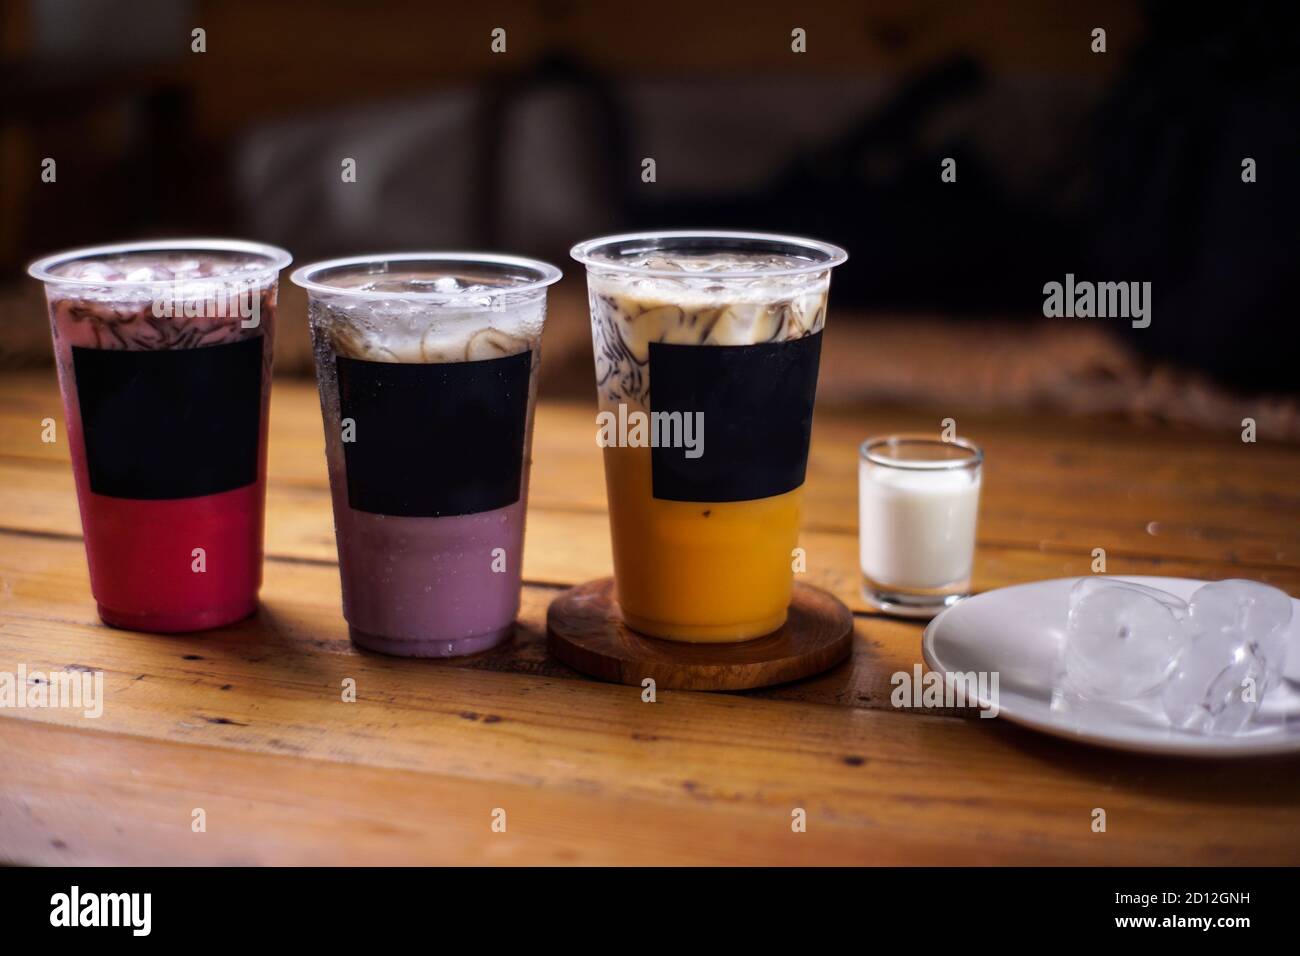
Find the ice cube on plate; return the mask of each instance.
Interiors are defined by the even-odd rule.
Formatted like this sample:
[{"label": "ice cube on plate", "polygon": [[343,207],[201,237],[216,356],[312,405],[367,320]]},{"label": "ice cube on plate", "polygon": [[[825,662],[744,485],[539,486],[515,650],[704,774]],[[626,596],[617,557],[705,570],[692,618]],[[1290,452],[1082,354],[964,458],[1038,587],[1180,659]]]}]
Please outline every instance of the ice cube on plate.
[{"label": "ice cube on plate", "polygon": [[1188,607],[1180,598],[1157,589],[1103,577],[1081,579],[1071,588],[1062,677],[1066,689],[1088,697],[1128,701],[1158,689],[1173,671],[1176,658],[1186,642]]},{"label": "ice cube on plate", "polygon": [[1175,727],[1217,735],[1232,735],[1240,732],[1255,716],[1263,696],[1264,665],[1252,649],[1247,636],[1233,628],[1203,630],[1191,638],[1178,656],[1173,673],[1162,689],[1161,698],[1166,715]]},{"label": "ice cube on plate", "polygon": [[1264,669],[1265,685],[1270,687],[1280,680],[1286,665],[1289,626],[1292,618],[1292,601],[1286,593],[1278,589],[1255,581],[1232,579],[1202,585],[1189,600],[1189,612],[1194,630],[1198,632],[1219,632],[1232,631],[1243,637]]}]

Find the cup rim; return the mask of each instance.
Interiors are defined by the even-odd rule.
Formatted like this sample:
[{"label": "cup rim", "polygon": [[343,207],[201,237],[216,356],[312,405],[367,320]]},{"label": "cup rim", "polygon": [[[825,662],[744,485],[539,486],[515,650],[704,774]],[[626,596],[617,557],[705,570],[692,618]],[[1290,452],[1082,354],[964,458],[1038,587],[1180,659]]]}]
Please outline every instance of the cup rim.
[{"label": "cup rim", "polygon": [[318,261],[300,266],[289,277],[291,282],[309,292],[332,294],[367,300],[436,302],[455,301],[463,297],[464,293],[448,293],[434,291],[394,291],[364,290],[318,281],[316,276],[328,270],[369,264],[417,261],[455,263],[473,263],[502,266],[513,266],[530,270],[538,275],[532,280],[494,290],[489,296],[515,295],[545,289],[563,277],[560,268],[544,261],[527,257],[481,252],[456,252],[418,251],[408,252],[365,254]]},{"label": "cup rim", "polygon": [[[945,471],[974,468],[982,465],[984,458],[983,450],[973,442],[959,436],[947,441],[929,434],[911,433],[901,433],[871,437],[862,442],[859,449],[861,459],[876,465],[906,470],[929,471]],[[895,446],[907,443],[950,447],[955,446],[969,452],[965,457],[946,459],[907,459],[887,458],[875,453],[874,449],[884,445]]]},{"label": "cup rim", "polygon": [[774,233],[721,230],[655,230],[651,231],[616,234],[592,238],[576,244],[570,250],[571,257],[588,267],[649,277],[682,279],[685,275],[680,271],[633,266],[595,257],[597,250],[619,243],[703,239],[730,240],[786,246],[795,246],[825,257],[820,261],[803,263],[786,268],[768,269],[752,269],[715,273],[700,273],[697,277],[712,276],[720,280],[780,277],[827,271],[847,261],[849,253],[841,247],[827,242],[802,236]]},{"label": "cup rim", "polygon": [[[240,279],[277,274],[292,262],[292,254],[281,247],[249,240],[210,238],[188,238],[180,239],[144,240],[79,247],[44,256],[28,264],[27,275],[48,284],[104,288],[137,288],[170,285],[178,281],[174,279],[148,280],[109,279],[58,275],[52,271],[56,267],[76,260],[106,255],[185,250],[197,252],[240,252],[263,256],[268,260],[265,268],[243,273]],[[229,281],[229,277],[218,276],[180,280],[186,284],[200,285]]]}]

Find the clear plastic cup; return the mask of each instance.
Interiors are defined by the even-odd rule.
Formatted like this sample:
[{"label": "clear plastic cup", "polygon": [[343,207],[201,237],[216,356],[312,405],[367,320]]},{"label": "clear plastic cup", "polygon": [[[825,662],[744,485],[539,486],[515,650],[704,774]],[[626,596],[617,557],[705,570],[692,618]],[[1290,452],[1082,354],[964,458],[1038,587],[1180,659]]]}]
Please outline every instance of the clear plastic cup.
[{"label": "clear plastic cup", "polygon": [[193,631],[225,625],[253,613],[262,576],[267,417],[270,391],[278,274],[292,259],[283,249],[251,242],[207,238],[118,244],[72,250],[33,262],[27,271],[45,285],[92,587],[101,618],[110,625],[155,632]]},{"label": "clear plastic cup", "polygon": [[292,280],[307,290],[325,436],[345,613],[354,643],[367,649],[402,656],[456,656],[488,650],[509,638],[518,612],[533,413],[548,286],[561,278],[556,267],[531,259],[471,253],[412,253],[339,259],[301,267]]},{"label": "clear plastic cup", "polygon": [[604,451],[617,595],[625,623],[654,637],[693,642],[738,642],[767,634],[783,626],[791,599],[818,366],[831,270],[848,258],[843,249],[819,241],[779,235],[691,231],[620,235],[581,242],[571,252],[587,268],[599,405],[598,432]]}]

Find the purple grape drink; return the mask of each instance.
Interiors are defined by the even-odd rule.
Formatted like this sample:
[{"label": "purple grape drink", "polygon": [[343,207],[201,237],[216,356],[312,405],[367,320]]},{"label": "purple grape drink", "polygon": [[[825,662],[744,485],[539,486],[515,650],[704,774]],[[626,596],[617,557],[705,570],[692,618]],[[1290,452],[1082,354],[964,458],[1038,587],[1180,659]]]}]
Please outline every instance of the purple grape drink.
[{"label": "purple grape drink", "polygon": [[309,312],[321,402],[345,615],[354,644],[369,650],[409,657],[455,657],[489,650],[510,638],[519,605],[532,424],[547,288],[559,271],[544,263],[506,257],[430,253],[334,261],[302,268],[292,278],[309,291]]}]

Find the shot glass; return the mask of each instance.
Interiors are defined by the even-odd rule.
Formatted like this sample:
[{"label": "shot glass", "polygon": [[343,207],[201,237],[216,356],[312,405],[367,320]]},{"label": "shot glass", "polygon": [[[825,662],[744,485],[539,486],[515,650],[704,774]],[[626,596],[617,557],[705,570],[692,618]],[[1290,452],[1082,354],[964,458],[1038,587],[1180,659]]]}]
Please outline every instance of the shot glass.
[{"label": "shot glass", "polygon": [[660,232],[598,238],[575,246],[571,254],[587,268],[599,410],[598,437],[604,456],[617,596],[625,624],[649,636],[687,642],[739,642],[774,632],[784,624],[791,598],[819,360],[831,270],[848,257],[842,249],[824,242],[787,236],[723,232]]},{"label": "shot glass", "polygon": [[860,561],[864,599],[881,610],[901,616],[926,618],[969,595],[982,474],[983,452],[965,439],[946,441],[926,436],[902,435],[869,439],[861,445],[859,471],[859,512]]},{"label": "shot glass", "polygon": [[252,242],[197,239],[116,244],[68,251],[33,262],[27,271],[45,286],[92,588],[101,620],[113,626],[155,632],[183,632],[222,626],[254,613],[262,572],[267,421],[278,274],[292,259],[284,250]]},{"label": "shot glass", "polygon": [[307,290],[333,504],[344,612],[355,645],[398,656],[448,657],[485,651],[509,639],[518,612],[533,413],[548,286],[560,279],[560,270],[543,262],[515,257],[459,253],[412,253],[339,259],[301,267],[291,279]]}]

